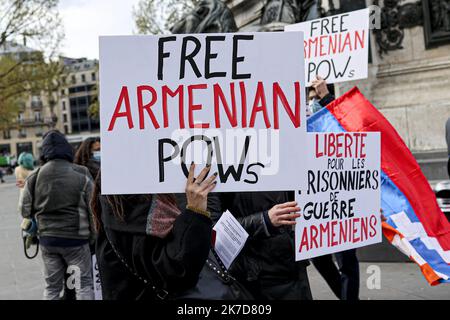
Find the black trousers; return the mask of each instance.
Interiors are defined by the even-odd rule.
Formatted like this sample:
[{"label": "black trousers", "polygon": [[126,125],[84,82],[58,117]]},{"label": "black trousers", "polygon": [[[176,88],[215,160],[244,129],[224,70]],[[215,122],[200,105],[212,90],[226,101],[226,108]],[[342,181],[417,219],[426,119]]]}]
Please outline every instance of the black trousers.
[{"label": "black trousers", "polygon": [[338,268],[332,258],[332,254],[318,257],[312,259],[312,262],[318,271],[328,284],[335,295],[342,300],[359,300],[359,286],[360,282],[359,263],[356,254],[356,249],[352,249],[346,251],[335,253],[335,256],[338,264]]},{"label": "black trousers", "polygon": [[248,290],[252,293],[256,300],[312,300],[312,296],[306,266],[300,269],[298,277],[287,279],[273,279],[263,278],[253,281],[240,281],[246,288]]}]

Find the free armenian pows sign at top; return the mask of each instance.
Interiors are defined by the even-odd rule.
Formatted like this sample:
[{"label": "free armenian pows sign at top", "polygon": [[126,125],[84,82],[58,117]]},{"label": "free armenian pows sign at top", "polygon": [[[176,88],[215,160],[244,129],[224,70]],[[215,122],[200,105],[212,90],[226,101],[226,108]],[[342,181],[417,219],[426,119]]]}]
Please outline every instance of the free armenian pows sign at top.
[{"label": "free armenian pows sign at top", "polygon": [[295,228],[296,260],[301,260],[381,242],[380,191],[381,180],[380,171],[380,134],[372,132],[368,133],[360,132],[354,133],[347,132],[343,133],[314,133],[308,134],[308,168],[305,172],[304,179],[308,185],[296,196],[302,214],[297,220]]},{"label": "free armenian pows sign at top", "polygon": [[306,61],[305,72],[305,77],[308,87],[315,78],[317,74],[323,78],[329,83],[334,83],[367,78],[368,70],[369,8],[295,24],[286,26],[284,31],[300,31],[304,32],[304,57]]},{"label": "free armenian pows sign at top", "polygon": [[100,37],[100,108],[102,151],[102,194],[162,193],[183,192],[190,163],[194,161],[197,165],[197,172],[208,163],[212,166],[210,173],[218,172],[218,191],[294,190],[298,188],[306,145],[304,82],[303,36],[301,32],[284,33],[255,33],[148,36],[114,36]]}]

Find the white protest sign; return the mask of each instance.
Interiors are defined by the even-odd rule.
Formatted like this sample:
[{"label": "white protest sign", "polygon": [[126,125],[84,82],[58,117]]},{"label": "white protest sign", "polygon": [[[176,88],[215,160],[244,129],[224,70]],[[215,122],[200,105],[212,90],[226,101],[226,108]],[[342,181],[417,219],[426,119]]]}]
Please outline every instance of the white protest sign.
[{"label": "white protest sign", "polygon": [[232,214],[228,210],[222,214],[222,216],[215,225],[213,229],[216,231],[215,246],[215,250],[218,255],[225,266],[227,270],[238,255],[244,246],[247,239],[249,235]]},{"label": "white protest sign", "polygon": [[360,10],[286,26],[284,31],[304,31],[304,39],[305,77],[308,87],[318,74],[326,80],[328,84],[367,78],[368,74],[369,18],[369,8]]},{"label": "white protest sign", "polygon": [[102,151],[102,194],[126,194],[183,192],[190,163],[195,161],[198,171],[209,162],[213,165],[210,173],[218,172],[217,191],[296,190],[301,172],[295,169],[303,166],[306,134],[304,82],[303,37],[301,32],[284,33],[251,33],[150,36],[100,36],[100,110]]},{"label": "white protest sign", "polygon": [[295,195],[302,212],[295,227],[296,260],[301,260],[381,242],[380,191],[381,180],[380,171],[380,133],[353,133],[343,132],[341,133],[308,133],[308,168],[304,178],[307,184],[300,194]]},{"label": "white protest sign", "polygon": [[102,300],[102,291],[101,284],[100,275],[97,261],[95,253],[93,256],[92,254],[92,263],[93,275],[94,295],[94,299],[97,300]]}]

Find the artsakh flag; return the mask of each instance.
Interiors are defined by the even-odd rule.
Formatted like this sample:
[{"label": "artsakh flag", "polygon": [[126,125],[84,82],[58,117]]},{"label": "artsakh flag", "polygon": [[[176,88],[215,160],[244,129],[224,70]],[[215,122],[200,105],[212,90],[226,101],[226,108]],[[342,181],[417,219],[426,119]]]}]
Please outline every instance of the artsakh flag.
[{"label": "artsakh flag", "polygon": [[390,242],[419,265],[424,276],[431,285],[450,282],[450,224],[438,205],[433,191],[412,154],[392,125],[388,121],[360,92],[356,86],[349,91],[309,118],[307,127],[309,132],[381,132],[381,206],[387,221],[383,223],[383,233]]}]

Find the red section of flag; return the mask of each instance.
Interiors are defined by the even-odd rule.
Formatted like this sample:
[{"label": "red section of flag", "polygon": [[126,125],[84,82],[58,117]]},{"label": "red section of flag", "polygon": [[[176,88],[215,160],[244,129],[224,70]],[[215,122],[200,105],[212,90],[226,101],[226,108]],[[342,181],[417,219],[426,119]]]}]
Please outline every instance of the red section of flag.
[{"label": "red section of flag", "polygon": [[327,108],[347,132],[381,132],[381,168],[408,200],[416,215],[421,222],[428,235],[437,239],[444,250],[450,250],[450,224],[438,206],[434,193],[412,154],[392,125],[361,93],[358,88],[355,87],[328,105]]}]

